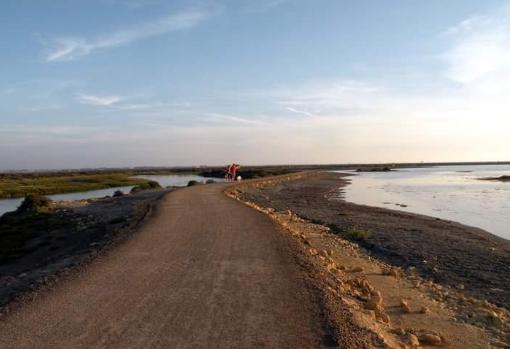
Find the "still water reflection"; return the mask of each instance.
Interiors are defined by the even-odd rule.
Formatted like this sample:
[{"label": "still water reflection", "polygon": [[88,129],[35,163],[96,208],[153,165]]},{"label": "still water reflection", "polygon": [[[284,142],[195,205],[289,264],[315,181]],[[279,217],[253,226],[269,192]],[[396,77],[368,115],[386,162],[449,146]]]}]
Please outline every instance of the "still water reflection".
[{"label": "still water reflection", "polygon": [[352,177],[352,184],[345,189],[345,197],[347,201],[373,206],[389,208],[432,216],[478,227],[510,240],[510,182],[486,181],[477,180],[481,177],[497,177],[510,174],[510,165],[485,165],[483,166],[444,166],[428,168],[406,169],[390,172],[375,172],[359,173]]}]

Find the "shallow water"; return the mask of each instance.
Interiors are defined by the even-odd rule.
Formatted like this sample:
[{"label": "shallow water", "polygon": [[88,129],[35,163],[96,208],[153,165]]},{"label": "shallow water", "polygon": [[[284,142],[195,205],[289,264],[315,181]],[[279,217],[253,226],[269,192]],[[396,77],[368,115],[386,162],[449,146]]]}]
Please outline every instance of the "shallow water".
[{"label": "shallow water", "polygon": [[498,177],[504,175],[510,175],[510,165],[483,165],[481,166],[443,166],[427,168],[405,169],[389,172],[374,172],[358,173],[351,177],[352,182],[345,190],[345,200],[355,203],[394,209],[446,219],[481,228],[503,238],[510,239],[510,182],[482,181],[476,179],[482,177]]},{"label": "shallow water", "polygon": [[[139,175],[134,178],[141,178],[155,181],[159,183],[162,187],[173,186],[186,186],[190,180],[195,180],[201,182],[203,182],[210,178],[194,175]],[[221,181],[221,179],[212,179],[216,181]]]},{"label": "shallow water", "polygon": [[[50,195],[49,198],[56,201],[75,200],[81,200],[93,198],[98,198],[112,195],[115,191],[120,190],[127,194],[131,190],[132,186],[123,186],[125,187],[120,187],[96,190],[70,193]],[[147,175],[145,176],[134,176],[137,177],[157,181],[162,187],[173,186],[186,186],[189,180],[205,181],[207,178],[194,175]],[[16,210],[24,198],[16,198],[14,199],[0,199],[0,216],[7,212]]]}]

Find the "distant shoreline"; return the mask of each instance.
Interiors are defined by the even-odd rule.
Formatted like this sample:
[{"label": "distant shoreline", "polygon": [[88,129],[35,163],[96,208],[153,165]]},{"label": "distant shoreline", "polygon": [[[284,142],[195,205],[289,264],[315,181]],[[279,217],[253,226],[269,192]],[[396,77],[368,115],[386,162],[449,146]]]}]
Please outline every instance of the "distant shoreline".
[{"label": "distant shoreline", "polygon": [[509,182],[510,182],[510,176],[504,175],[506,176],[494,177],[490,177],[478,178],[479,180],[492,181]]},{"label": "distant shoreline", "polygon": [[[65,175],[77,173],[85,174],[98,173],[117,173],[128,172],[137,175],[162,174],[166,173],[179,174],[195,174],[201,172],[212,170],[223,169],[223,165],[206,165],[202,166],[151,166],[129,167],[112,167],[84,168],[52,169],[8,169],[0,170],[0,177],[4,175],[13,175],[38,174],[42,175],[49,174],[61,174]],[[369,167],[384,167],[399,168],[422,167],[447,166],[467,166],[490,165],[510,165],[510,160],[505,161],[490,161],[444,162],[424,162],[380,163],[349,163],[337,164],[333,163],[329,164],[281,164],[259,165],[241,164],[243,169],[258,170],[271,170],[288,169],[293,171],[316,170],[341,170],[350,169],[354,170],[358,168]]]},{"label": "distant shoreline", "polygon": [[[224,166],[200,166],[198,167],[145,167],[123,168],[74,169],[64,170],[32,170],[0,171],[0,199],[19,198],[31,193],[46,195],[60,194],[112,188],[145,183],[148,180],[132,178],[136,176],[145,175],[187,175],[192,174],[207,177],[218,178],[224,176]],[[242,166],[240,173],[243,179],[250,179],[306,171],[323,170],[321,171],[352,170],[360,172],[384,172],[407,168],[421,168],[441,166],[470,166],[493,165],[510,165],[510,160],[500,162],[444,162],[418,163],[332,164],[310,165],[303,164],[289,165],[280,165]],[[499,180],[497,179],[487,178],[486,180]],[[502,179],[502,181],[509,181],[509,179]]]}]

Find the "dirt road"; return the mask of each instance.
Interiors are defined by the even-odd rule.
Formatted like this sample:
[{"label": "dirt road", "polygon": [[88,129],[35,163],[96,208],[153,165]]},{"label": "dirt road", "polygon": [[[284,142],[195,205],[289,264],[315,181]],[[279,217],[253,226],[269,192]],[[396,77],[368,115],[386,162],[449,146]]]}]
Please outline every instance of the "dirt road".
[{"label": "dirt road", "polygon": [[223,195],[224,185],[204,185],[178,190],[167,195],[162,201],[156,213],[133,238],[96,260],[75,277],[58,283],[55,288],[44,293],[0,320],[0,348],[277,348],[315,348],[335,345],[334,335],[328,332],[326,323],[320,312],[319,297],[308,285],[305,274],[296,259],[292,243],[269,218]]}]

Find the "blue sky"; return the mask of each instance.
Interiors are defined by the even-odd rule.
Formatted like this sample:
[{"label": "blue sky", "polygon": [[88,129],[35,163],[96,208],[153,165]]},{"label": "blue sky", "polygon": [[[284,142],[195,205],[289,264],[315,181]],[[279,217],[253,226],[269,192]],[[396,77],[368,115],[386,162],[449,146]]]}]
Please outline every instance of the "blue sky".
[{"label": "blue sky", "polygon": [[214,0],[192,1],[134,0],[4,0],[0,7],[0,169],[222,164],[233,161],[244,164],[510,160],[510,130],[508,93],[510,86],[510,1],[451,0],[447,1],[348,0]]}]

